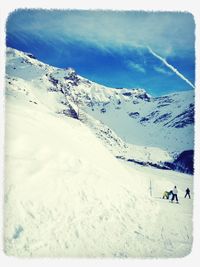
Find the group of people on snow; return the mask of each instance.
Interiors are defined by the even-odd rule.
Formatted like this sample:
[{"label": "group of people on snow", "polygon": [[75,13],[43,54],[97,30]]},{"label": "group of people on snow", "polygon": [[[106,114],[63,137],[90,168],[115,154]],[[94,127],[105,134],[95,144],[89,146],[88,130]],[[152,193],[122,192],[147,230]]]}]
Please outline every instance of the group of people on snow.
[{"label": "group of people on snow", "polygon": [[[172,203],[175,199],[178,204],[178,191],[176,186],[174,186],[174,188],[172,190],[168,191],[164,191],[163,195],[163,199],[170,199]],[[189,198],[191,198],[190,194],[190,190],[188,187],[185,191],[185,197],[184,195],[185,199],[188,195]]]}]

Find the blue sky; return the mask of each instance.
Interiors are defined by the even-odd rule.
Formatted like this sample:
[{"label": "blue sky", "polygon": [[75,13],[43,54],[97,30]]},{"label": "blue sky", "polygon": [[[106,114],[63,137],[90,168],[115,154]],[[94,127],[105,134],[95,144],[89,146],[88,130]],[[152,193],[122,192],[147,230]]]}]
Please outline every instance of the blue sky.
[{"label": "blue sky", "polygon": [[138,87],[143,88],[149,93],[155,96],[170,93],[175,91],[192,90],[195,78],[194,23],[192,15],[188,13],[164,12],[137,12],[129,11],[125,12],[103,11],[56,10],[36,10],[22,9],[14,12],[9,16],[6,28],[7,38],[6,40],[7,46],[11,47],[34,54],[38,59],[51,65],[59,67],[72,67],[81,75],[96,82],[109,86],[119,88],[131,88]]}]

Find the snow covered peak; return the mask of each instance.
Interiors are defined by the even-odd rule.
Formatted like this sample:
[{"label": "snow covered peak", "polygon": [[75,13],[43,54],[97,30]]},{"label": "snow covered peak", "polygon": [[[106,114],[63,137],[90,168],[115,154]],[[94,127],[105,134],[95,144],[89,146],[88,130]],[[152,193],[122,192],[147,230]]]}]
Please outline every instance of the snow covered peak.
[{"label": "snow covered peak", "polygon": [[9,62],[11,61],[15,61],[16,63],[16,60],[20,60],[26,62],[28,64],[33,64],[37,65],[40,64],[44,66],[45,64],[37,60],[37,59],[33,54],[24,52],[11,48],[8,47],[6,51],[6,56],[7,54],[6,60],[7,58],[7,64],[11,63]]},{"label": "snow covered peak", "polygon": [[21,84],[21,91],[25,90],[29,96],[32,95],[31,101],[37,102],[37,99],[54,112],[63,114],[77,118],[84,117],[83,121],[89,120],[93,120],[93,124],[98,121],[107,127],[117,135],[119,139],[125,143],[143,147],[153,147],[177,154],[187,150],[193,149],[194,142],[193,138],[194,112],[194,91],[179,92],[159,97],[152,97],[143,88],[138,88],[128,89],[124,88],[120,89],[107,87],[91,81],[77,74],[73,68],[62,69],[50,66],[39,61],[32,55],[18,51],[9,47],[7,50],[7,61],[6,68],[7,76],[9,80],[8,87],[14,90]]}]

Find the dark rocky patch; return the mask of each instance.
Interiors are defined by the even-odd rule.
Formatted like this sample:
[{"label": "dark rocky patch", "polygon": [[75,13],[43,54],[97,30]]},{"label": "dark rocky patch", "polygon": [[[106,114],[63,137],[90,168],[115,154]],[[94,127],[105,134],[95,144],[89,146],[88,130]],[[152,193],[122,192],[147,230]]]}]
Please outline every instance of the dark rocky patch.
[{"label": "dark rocky patch", "polygon": [[130,92],[121,93],[125,96],[132,96],[132,93]]},{"label": "dark rocky patch", "polygon": [[148,164],[145,162],[143,162],[132,159],[127,159],[128,162],[133,162],[143,166],[146,166]]},{"label": "dark rocky patch", "polygon": [[148,122],[149,120],[149,118],[147,117],[142,117],[140,121],[140,123],[143,123],[141,124]]},{"label": "dark rocky patch", "polygon": [[159,123],[164,121],[170,118],[171,117],[171,113],[166,113],[162,115],[157,118],[154,122],[155,123]]},{"label": "dark rocky patch", "polygon": [[37,104],[37,102],[30,100],[28,101],[35,104]]},{"label": "dark rocky patch", "polygon": [[23,58],[21,61],[22,64],[25,63],[29,65],[34,65],[27,59]]},{"label": "dark rocky patch", "polygon": [[159,111],[157,110],[155,111],[154,111],[149,114],[145,117],[142,117],[140,121],[142,123],[150,122],[148,121],[152,119],[159,114]]},{"label": "dark rocky patch", "polygon": [[165,162],[165,166],[169,167],[170,169],[185,173],[192,174],[194,173],[194,150],[186,150],[188,151],[184,151],[178,155],[176,159],[172,163],[170,162]]},{"label": "dark rocky patch", "polygon": [[56,80],[53,76],[50,75],[49,77],[49,81],[55,86],[57,86],[59,82],[57,78]]},{"label": "dark rocky patch", "polygon": [[30,53],[26,55],[28,56],[28,57],[33,59],[37,59],[35,56]]},{"label": "dark rocky patch", "polygon": [[175,101],[170,97],[168,96],[162,96],[160,97],[155,97],[153,101],[158,101],[158,105],[164,105],[162,104],[166,105],[171,103]]},{"label": "dark rocky patch", "polygon": [[159,111],[157,110],[152,112],[148,115],[146,116],[150,119],[154,117],[159,114]]},{"label": "dark rocky patch", "polygon": [[50,92],[56,92],[61,91],[56,87],[49,87],[47,90]]},{"label": "dark rocky patch", "polygon": [[165,126],[170,127],[180,128],[183,128],[190,124],[194,124],[194,104],[190,104],[188,109],[186,110],[182,113],[177,116],[167,123],[163,125]]},{"label": "dark rocky patch", "polygon": [[[159,164],[157,163],[148,162],[138,161],[134,159],[127,159],[128,162],[133,162],[140,165],[145,166],[150,166],[160,169],[167,170],[171,169],[167,166],[166,166],[162,163]],[[122,157],[121,159],[123,159]]]},{"label": "dark rocky patch", "polygon": [[106,111],[105,107],[104,109],[103,107],[101,110],[101,113],[105,113]]},{"label": "dark rocky patch", "polygon": [[138,118],[139,116],[139,112],[130,112],[129,115],[131,118]]},{"label": "dark rocky patch", "polygon": [[118,159],[126,160],[124,156],[116,156],[117,160]]},{"label": "dark rocky patch", "polygon": [[64,110],[61,112],[65,115],[75,119],[79,119],[78,113],[75,111],[73,107],[69,104],[69,109]]},{"label": "dark rocky patch", "polygon": [[146,94],[148,93],[142,93],[144,94],[135,95],[136,98],[141,99],[145,101],[151,102],[150,101],[150,97]]},{"label": "dark rocky patch", "polygon": [[160,104],[162,105],[158,105],[157,108],[166,107],[164,106],[169,106],[171,104]]}]

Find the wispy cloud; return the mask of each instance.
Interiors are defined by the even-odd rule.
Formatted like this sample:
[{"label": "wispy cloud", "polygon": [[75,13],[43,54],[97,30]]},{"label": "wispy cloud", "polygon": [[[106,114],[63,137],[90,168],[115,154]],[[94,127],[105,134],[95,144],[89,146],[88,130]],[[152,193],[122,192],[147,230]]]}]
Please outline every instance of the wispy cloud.
[{"label": "wispy cloud", "polygon": [[163,68],[158,66],[154,66],[154,70],[157,72],[165,75],[170,75],[168,76],[172,75],[172,72],[168,71]]},{"label": "wispy cloud", "polygon": [[[133,84],[138,84],[142,87],[154,88],[153,90],[167,90],[173,86],[182,89],[182,81],[186,81],[191,87],[194,77],[194,20],[191,14],[180,12],[150,12],[116,11],[53,10],[25,9],[19,9],[8,17],[6,28],[7,38],[7,45],[26,51],[31,52],[36,55],[43,61],[59,67],[72,66],[82,75],[91,79],[95,73],[98,82],[106,80],[110,85],[120,87],[126,86],[132,88]],[[183,69],[186,76],[191,77],[191,82],[165,60],[169,55],[176,64],[177,68]],[[152,56],[146,46],[151,47],[152,51],[156,51],[156,55]],[[169,73],[178,75],[181,79],[177,79],[175,75],[172,75],[169,80]],[[127,75],[128,68],[132,71],[132,75]],[[145,78],[141,80],[141,74],[145,74]],[[162,73],[167,75],[158,75],[158,73]],[[95,62],[98,66],[94,68]],[[154,72],[150,71],[155,67]],[[162,60],[158,55],[162,55]],[[109,70],[103,72],[104,69]]]},{"label": "wispy cloud", "polygon": [[137,48],[144,48],[148,45],[164,55],[164,56],[175,53],[178,51],[183,53],[194,49],[193,45],[194,41],[194,23],[192,15],[186,13],[166,12],[136,12],[128,11],[124,12],[104,11],[54,10],[55,11],[41,10],[18,10],[9,17],[7,25],[7,30],[17,34],[28,33],[40,38],[47,42],[53,39],[59,41],[68,42],[72,39],[79,41],[92,43],[102,49],[111,49],[116,47],[129,46]]},{"label": "wispy cloud", "polygon": [[163,64],[171,70],[179,77],[187,83],[193,88],[195,88],[193,84],[182,74],[173,66],[166,61],[166,60],[156,53],[149,47],[148,48],[149,52],[162,62]]},{"label": "wispy cloud", "polygon": [[133,70],[139,71],[140,72],[145,73],[146,71],[142,65],[140,64],[135,63],[131,61],[127,61],[126,63],[129,68]]}]

